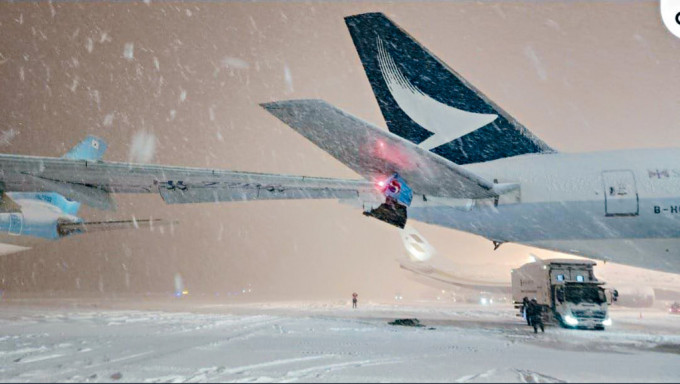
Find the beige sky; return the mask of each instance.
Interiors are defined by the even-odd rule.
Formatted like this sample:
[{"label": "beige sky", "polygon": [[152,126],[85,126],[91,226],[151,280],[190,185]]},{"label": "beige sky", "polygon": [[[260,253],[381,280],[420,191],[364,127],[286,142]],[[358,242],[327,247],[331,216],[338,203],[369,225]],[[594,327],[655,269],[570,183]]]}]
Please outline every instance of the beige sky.
[{"label": "beige sky", "polygon": [[[680,138],[678,127],[680,92],[680,42],[663,28],[656,2],[546,3],[503,2],[447,3],[201,3],[0,3],[0,132],[17,133],[9,145],[0,143],[2,152],[31,155],[59,156],[88,133],[101,136],[110,143],[106,160],[129,161],[133,137],[143,131],[157,140],[152,163],[335,177],[358,176],[259,108],[258,103],[291,98],[322,98],[366,120],[385,126],[342,17],[371,10],[385,13],[552,147],[564,152],[675,146]],[[79,236],[0,259],[0,284],[10,290],[91,290],[140,292],[172,288],[173,274],[182,273],[188,286],[203,291],[225,291],[249,284],[284,297],[337,297],[356,290],[371,298],[421,290],[393,260],[403,250],[396,229],[332,201],[262,202],[166,207],[158,196],[118,196],[119,212],[107,213],[85,208],[82,215],[87,219],[159,217],[181,221],[174,234],[133,231]],[[454,257],[471,273],[502,277],[526,258],[529,248],[507,244],[495,253],[487,240],[451,230],[414,224],[441,253]],[[533,251],[548,258],[549,252]]]}]

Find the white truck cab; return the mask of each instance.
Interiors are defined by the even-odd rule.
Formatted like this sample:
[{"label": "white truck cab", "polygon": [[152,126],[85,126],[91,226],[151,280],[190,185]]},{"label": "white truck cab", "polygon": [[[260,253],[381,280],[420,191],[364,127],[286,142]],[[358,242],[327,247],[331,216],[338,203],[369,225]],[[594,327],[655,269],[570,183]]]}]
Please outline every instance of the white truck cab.
[{"label": "white truck cab", "polygon": [[517,269],[512,270],[512,284],[513,300],[516,308],[521,308],[525,297],[530,300],[534,298],[543,309],[544,321],[553,323],[557,321],[562,327],[585,329],[603,329],[611,324],[608,312],[608,303],[603,286],[605,282],[598,280],[593,273],[593,268],[597,263],[587,260],[553,259],[551,260],[540,260],[526,264]]}]

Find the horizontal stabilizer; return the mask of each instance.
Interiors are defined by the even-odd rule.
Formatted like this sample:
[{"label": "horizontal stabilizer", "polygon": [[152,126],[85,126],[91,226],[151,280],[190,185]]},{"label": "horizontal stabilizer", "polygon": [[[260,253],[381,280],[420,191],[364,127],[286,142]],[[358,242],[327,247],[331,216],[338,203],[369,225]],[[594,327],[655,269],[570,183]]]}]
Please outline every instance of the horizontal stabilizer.
[{"label": "horizontal stabilizer", "polygon": [[379,182],[396,173],[406,180],[416,194],[453,198],[485,198],[497,196],[494,185],[459,166],[406,140],[346,113],[321,100],[292,100],[261,104],[265,109],[322,149],[368,180]]}]

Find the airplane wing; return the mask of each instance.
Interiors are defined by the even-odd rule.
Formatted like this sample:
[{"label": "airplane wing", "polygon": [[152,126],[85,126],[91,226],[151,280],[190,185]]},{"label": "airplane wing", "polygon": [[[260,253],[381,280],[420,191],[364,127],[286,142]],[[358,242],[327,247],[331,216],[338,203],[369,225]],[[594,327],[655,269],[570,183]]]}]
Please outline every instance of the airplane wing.
[{"label": "airplane wing", "polygon": [[458,198],[488,198],[497,196],[514,185],[494,184],[443,158],[397,136],[346,113],[320,100],[293,100],[262,105],[272,114],[363,177],[357,180],[240,172],[224,170],[94,161],[80,158],[58,158],[5,155],[0,155],[0,174],[3,191],[53,191],[100,209],[116,209],[110,193],[159,193],[166,203],[197,203],[273,199],[365,199],[370,202],[382,197],[375,183],[397,173],[407,182],[416,194],[439,197]]},{"label": "airplane wing", "polygon": [[368,180],[379,180],[396,173],[406,180],[415,193],[430,196],[454,198],[486,198],[495,197],[504,192],[500,190],[510,186],[494,184],[445,159],[385,130],[344,112],[321,100],[293,100],[261,104],[264,108],[316,145]]},{"label": "airplane wing", "polygon": [[370,197],[377,192],[373,184],[365,180],[323,178],[274,174],[240,172],[224,170],[77,160],[57,158],[0,155],[0,165],[5,191],[53,191],[100,209],[114,209],[115,205],[109,193],[159,193],[167,204],[277,199],[331,198],[338,199],[350,199],[362,196]]},{"label": "airplane wing", "polygon": [[92,222],[57,222],[57,231],[60,236],[65,236],[74,234],[109,231],[125,229],[148,229],[153,231],[154,229],[177,224],[176,222],[159,219],[135,219],[131,220],[100,221]]}]

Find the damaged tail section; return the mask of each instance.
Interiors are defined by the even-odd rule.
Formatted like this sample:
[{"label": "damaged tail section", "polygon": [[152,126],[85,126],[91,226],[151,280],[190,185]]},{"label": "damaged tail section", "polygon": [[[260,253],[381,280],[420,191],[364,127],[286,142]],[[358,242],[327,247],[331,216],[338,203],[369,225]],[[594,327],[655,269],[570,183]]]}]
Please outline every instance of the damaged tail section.
[{"label": "damaged tail section", "polygon": [[494,198],[510,187],[503,184],[494,184],[441,157],[397,136],[346,113],[323,101],[317,100],[292,100],[261,104],[266,110],[316,145],[356,172],[375,186],[376,192],[382,195],[384,201],[379,207],[367,209],[364,214],[402,228],[406,225],[407,209],[416,193],[423,200],[429,196],[456,199],[471,199]]},{"label": "damaged tail section", "polygon": [[366,179],[378,185],[396,174],[406,181],[415,194],[453,198],[491,198],[497,196],[494,184],[451,162],[421,148],[416,145],[371,124],[346,113],[321,100],[292,100],[261,104],[266,110],[306,138]]}]

